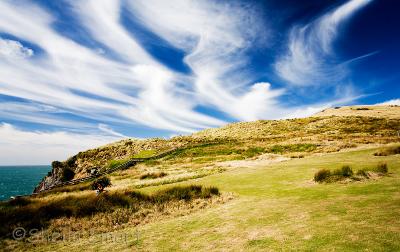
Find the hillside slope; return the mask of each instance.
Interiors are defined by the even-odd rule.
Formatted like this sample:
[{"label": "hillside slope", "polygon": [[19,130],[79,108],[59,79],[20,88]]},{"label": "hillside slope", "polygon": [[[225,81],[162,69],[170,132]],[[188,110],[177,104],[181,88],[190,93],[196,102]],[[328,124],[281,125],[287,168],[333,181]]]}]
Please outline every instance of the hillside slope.
[{"label": "hillside slope", "polygon": [[[221,149],[234,150],[238,153],[243,152],[250,148],[258,148],[260,152],[283,153],[313,152],[330,152],[365,144],[384,144],[398,141],[398,136],[400,128],[400,107],[392,106],[364,107],[346,107],[329,109],[308,118],[281,120],[263,120],[252,122],[243,122],[229,124],[221,128],[210,129],[204,130],[189,136],[181,136],[168,139],[153,139],[143,140],[127,139],[94,149],[79,153],[63,162],[53,162],[52,172],[36,187],[35,192],[43,190],[46,186],[50,186],[67,179],[74,179],[89,176],[92,168],[104,171],[116,164],[147,151],[155,154],[169,149],[210,143],[217,144]],[[68,178],[64,175],[66,170],[72,171],[74,175]]]}]

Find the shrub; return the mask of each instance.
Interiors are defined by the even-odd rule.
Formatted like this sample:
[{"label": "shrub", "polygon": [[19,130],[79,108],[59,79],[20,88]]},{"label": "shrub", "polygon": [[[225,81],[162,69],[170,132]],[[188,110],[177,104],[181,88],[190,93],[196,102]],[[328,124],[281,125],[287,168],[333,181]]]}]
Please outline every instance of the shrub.
[{"label": "shrub", "polygon": [[378,164],[376,168],[373,170],[379,173],[386,174],[388,173],[388,168],[386,163],[380,163],[382,164]]},{"label": "shrub", "polygon": [[64,168],[62,172],[62,181],[69,181],[73,179],[75,175],[75,172],[70,168]]},{"label": "shrub", "polygon": [[51,164],[52,168],[58,168],[63,167],[63,163],[59,161],[53,161]]},{"label": "shrub", "polygon": [[330,170],[324,169],[323,169],[319,170],[319,171],[315,173],[314,177],[314,181],[318,182],[322,182],[326,180],[327,178],[331,176],[331,174]]},{"label": "shrub", "polygon": [[97,191],[101,192],[107,187],[111,185],[110,179],[107,177],[103,177],[96,179],[92,184],[91,186],[93,190],[99,190]]},{"label": "shrub", "polygon": [[141,180],[146,179],[151,179],[160,178],[168,175],[167,173],[163,172],[156,172],[154,173],[147,173],[140,176],[140,178]]},{"label": "shrub", "polygon": [[75,162],[76,162],[77,157],[76,155],[74,156],[69,158],[66,162],[66,163],[69,167],[73,167],[75,166]]},{"label": "shrub", "polygon": [[362,108],[356,108],[356,110],[369,110],[371,109],[364,107],[360,107]]}]

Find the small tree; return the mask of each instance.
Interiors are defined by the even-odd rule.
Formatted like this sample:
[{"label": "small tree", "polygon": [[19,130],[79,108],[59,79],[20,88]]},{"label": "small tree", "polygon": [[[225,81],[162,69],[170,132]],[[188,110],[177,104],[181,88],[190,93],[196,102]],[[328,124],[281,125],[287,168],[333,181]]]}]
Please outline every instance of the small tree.
[{"label": "small tree", "polygon": [[92,189],[97,191],[99,193],[103,192],[105,188],[111,185],[110,179],[107,177],[103,177],[96,179],[92,184]]}]

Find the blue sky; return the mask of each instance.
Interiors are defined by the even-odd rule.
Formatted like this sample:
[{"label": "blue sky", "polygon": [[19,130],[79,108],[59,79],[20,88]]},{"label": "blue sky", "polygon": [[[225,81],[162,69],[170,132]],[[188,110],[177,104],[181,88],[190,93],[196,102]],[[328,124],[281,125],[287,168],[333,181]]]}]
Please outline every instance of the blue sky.
[{"label": "blue sky", "polygon": [[56,159],[63,159],[77,152],[126,137],[169,137],[211,127],[218,127],[230,122],[263,119],[278,119],[308,116],[327,107],[357,104],[399,104],[400,81],[400,18],[397,13],[400,6],[397,0],[310,0],[306,1],[284,0],[256,1],[164,0],[42,0],[20,1],[2,0],[0,7],[0,164],[45,164]]}]

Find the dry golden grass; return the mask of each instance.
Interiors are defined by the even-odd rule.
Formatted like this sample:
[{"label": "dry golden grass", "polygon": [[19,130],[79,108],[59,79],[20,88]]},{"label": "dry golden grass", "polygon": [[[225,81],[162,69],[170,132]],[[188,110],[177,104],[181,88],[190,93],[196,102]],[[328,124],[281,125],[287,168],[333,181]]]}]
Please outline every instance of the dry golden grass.
[{"label": "dry golden grass", "polygon": [[361,106],[348,106],[333,108],[329,108],[314,115],[315,117],[328,116],[359,116],[376,117],[380,117],[396,119],[400,119],[400,106],[386,105],[388,106],[368,106],[365,105]]}]

